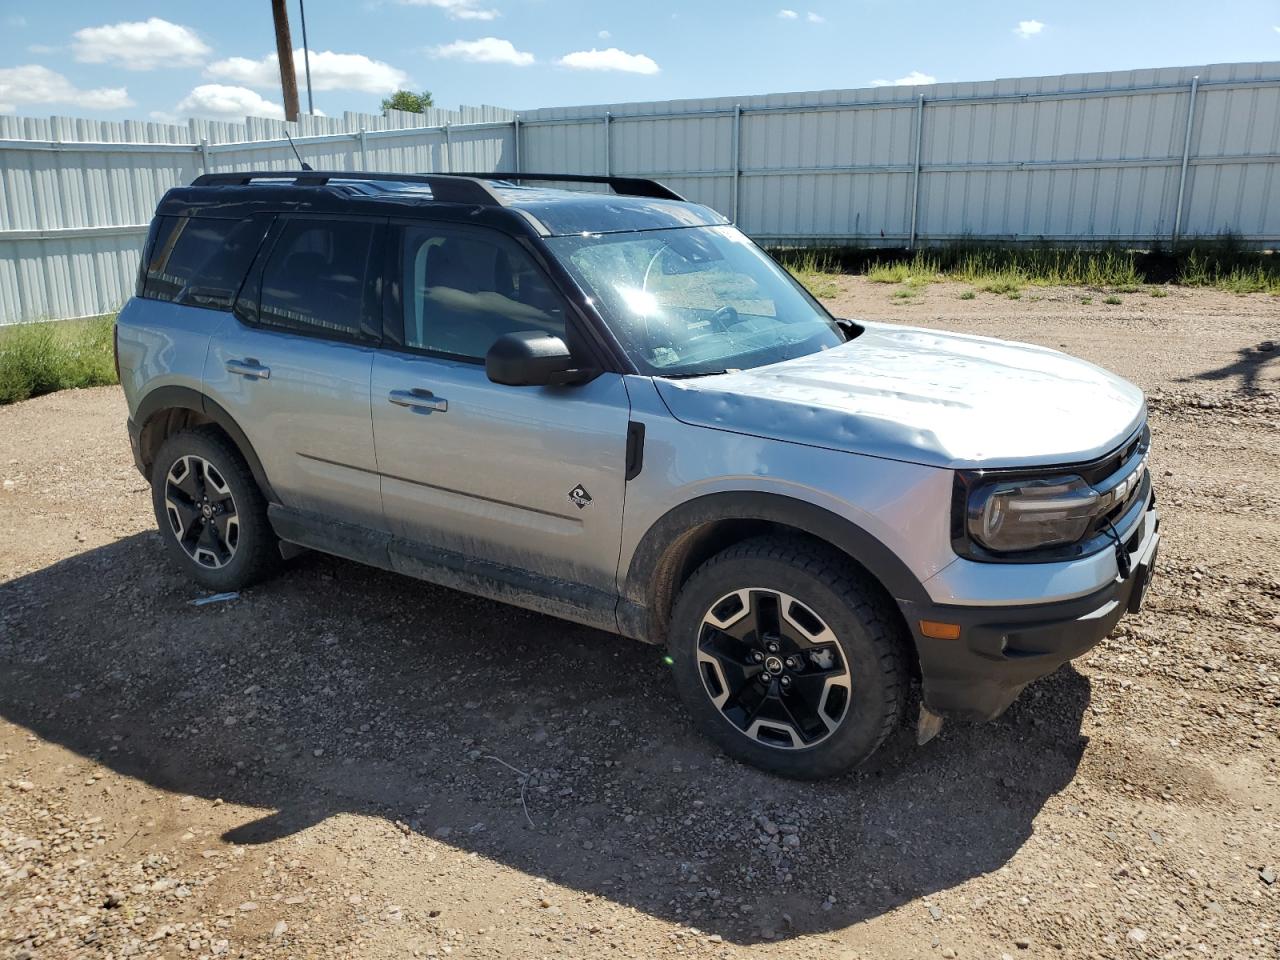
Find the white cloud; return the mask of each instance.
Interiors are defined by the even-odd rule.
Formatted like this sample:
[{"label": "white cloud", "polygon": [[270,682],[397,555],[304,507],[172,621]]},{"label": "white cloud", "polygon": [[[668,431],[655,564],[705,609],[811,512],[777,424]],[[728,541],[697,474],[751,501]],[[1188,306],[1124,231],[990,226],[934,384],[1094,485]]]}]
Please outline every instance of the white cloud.
[{"label": "white cloud", "polygon": [[443,10],[451,19],[489,21],[496,19],[500,14],[497,10],[481,7],[480,0],[399,0],[400,4],[431,7]]},{"label": "white cloud", "polygon": [[[345,54],[328,51],[310,51],[310,67],[313,90],[355,90],[370,93],[387,93],[403,87],[410,81],[406,73],[384,62],[371,59],[361,54]],[[257,61],[243,57],[234,57],[212,63],[204,71],[206,77],[245,86],[271,90],[278,89],[280,81],[278,56],[272,53]],[[300,83],[304,82],[305,66],[302,48],[294,49],[295,71]]]},{"label": "white cloud", "polygon": [[108,63],[132,70],[149,70],[164,66],[189,66],[201,64],[212,51],[192,29],[153,16],[146,21],[126,22],[82,29],[75,32],[72,46],[75,60],[88,63]]},{"label": "white cloud", "polygon": [[1013,32],[1022,39],[1028,39],[1039,34],[1043,31],[1045,24],[1037,20],[1020,20]]},{"label": "white cloud", "polygon": [[795,10],[787,9],[782,9],[778,11],[777,17],[781,19],[790,20],[798,19],[799,15]]},{"label": "white cloud", "polygon": [[1273,26],[1273,30],[1280,34],[1280,25],[1275,25],[1277,26]]},{"label": "white cloud", "polygon": [[870,82],[872,87],[895,86],[906,86],[929,85],[937,82],[937,78],[914,69],[906,75],[895,80],[877,79]]},{"label": "white cloud", "polygon": [[654,60],[644,54],[631,54],[612,47],[604,50],[595,49],[572,52],[560,58],[559,65],[575,69],[628,72],[642,74],[654,74],[659,72],[660,68]]},{"label": "white cloud", "polygon": [[175,113],[182,116],[190,116],[226,120],[238,120],[248,116],[284,119],[283,106],[267,100],[254,91],[244,87],[218,84],[205,84],[196,87],[175,106]]},{"label": "white cloud", "polygon": [[[607,40],[611,38],[612,34],[609,30],[600,30],[597,35],[599,39],[603,40]],[[1280,30],[1279,26],[1276,30]]]},{"label": "white cloud", "polygon": [[32,44],[27,47],[28,52],[38,55],[47,55],[59,52],[60,48],[54,45],[38,44]]},{"label": "white cloud", "polygon": [[533,54],[519,50],[508,40],[492,37],[486,37],[472,41],[460,40],[433,48],[429,51],[433,56],[479,63],[492,63],[525,66],[532,64],[535,59]]},{"label": "white cloud", "polygon": [[21,105],[48,104],[65,104],[84,110],[115,110],[135,105],[125,88],[102,88],[83,90],[77,88],[63,75],[43,66],[33,64],[0,69],[0,113],[12,113]]},{"label": "white cloud", "polygon": [[5,17],[5,25],[15,28],[22,28],[27,26],[28,24],[26,17],[19,15],[9,15]]},{"label": "white cloud", "polygon": [[813,23],[821,23],[825,22],[825,17],[815,12],[810,11],[806,15],[807,21]]}]

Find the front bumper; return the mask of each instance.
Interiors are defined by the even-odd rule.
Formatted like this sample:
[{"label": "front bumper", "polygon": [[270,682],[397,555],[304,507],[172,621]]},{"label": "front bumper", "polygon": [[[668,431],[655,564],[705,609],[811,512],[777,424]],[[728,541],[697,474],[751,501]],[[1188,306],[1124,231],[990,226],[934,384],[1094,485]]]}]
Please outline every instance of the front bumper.
[{"label": "front bumper", "polygon": [[[988,720],[999,716],[1029,683],[1052,672],[1067,661],[1083,654],[1107,636],[1124,614],[1139,609],[1153,572],[1160,541],[1158,513],[1150,508],[1143,519],[1143,533],[1130,553],[1131,573],[1126,579],[1119,576],[1089,594],[1064,601],[996,606],[970,606],[899,601],[916,641],[921,668],[924,704],[930,711],[951,719]],[[921,620],[960,625],[959,639],[945,640],[928,637],[921,632]]]}]

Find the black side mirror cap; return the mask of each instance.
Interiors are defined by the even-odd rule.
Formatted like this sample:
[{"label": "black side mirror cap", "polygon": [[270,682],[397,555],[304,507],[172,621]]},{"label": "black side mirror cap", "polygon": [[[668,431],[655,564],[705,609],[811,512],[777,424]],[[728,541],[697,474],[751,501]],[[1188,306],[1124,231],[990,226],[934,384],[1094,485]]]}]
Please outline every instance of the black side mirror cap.
[{"label": "black side mirror cap", "polygon": [[866,329],[854,321],[846,318],[835,318],[835,322],[845,336],[846,341],[851,341],[862,334]]},{"label": "black side mirror cap", "polygon": [[570,350],[561,338],[538,331],[524,331],[502,335],[490,347],[485,358],[486,375],[491,382],[511,386],[548,386],[578,383],[592,378],[598,371],[574,368]]}]

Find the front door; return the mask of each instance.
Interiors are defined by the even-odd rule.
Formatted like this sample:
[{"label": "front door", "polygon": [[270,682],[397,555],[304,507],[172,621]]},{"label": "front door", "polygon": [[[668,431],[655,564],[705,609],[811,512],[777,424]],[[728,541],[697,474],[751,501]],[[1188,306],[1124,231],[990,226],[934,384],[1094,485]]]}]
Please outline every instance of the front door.
[{"label": "front door", "polygon": [[493,230],[421,223],[404,226],[400,236],[400,303],[403,347],[376,351],[371,382],[372,418],[386,524],[394,537],[464,563],[475,573],[526,585],[532,593],[564,593],[574,602],[611,607],[614,598],[622,517],[629,404],[622,377],[608,372],[581,386],[511,388],[488,381],[482,360],[492,342],[503,333],[539,329],[573,341],[566,329],[566,305],[528,254],[511,239]]}]

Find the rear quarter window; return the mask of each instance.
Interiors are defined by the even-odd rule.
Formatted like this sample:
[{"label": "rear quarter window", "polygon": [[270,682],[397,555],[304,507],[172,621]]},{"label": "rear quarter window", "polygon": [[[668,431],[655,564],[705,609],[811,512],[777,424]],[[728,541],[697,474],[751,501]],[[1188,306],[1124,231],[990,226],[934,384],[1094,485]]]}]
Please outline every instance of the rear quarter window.
[{"label": "rear quarter window", "polygon": [[221,310],[230,310],[245,276],[270,223],[270,217],[256,217],[240,220],[165,216],[159,218],[144,263],[142,297],[151,299]]}]

